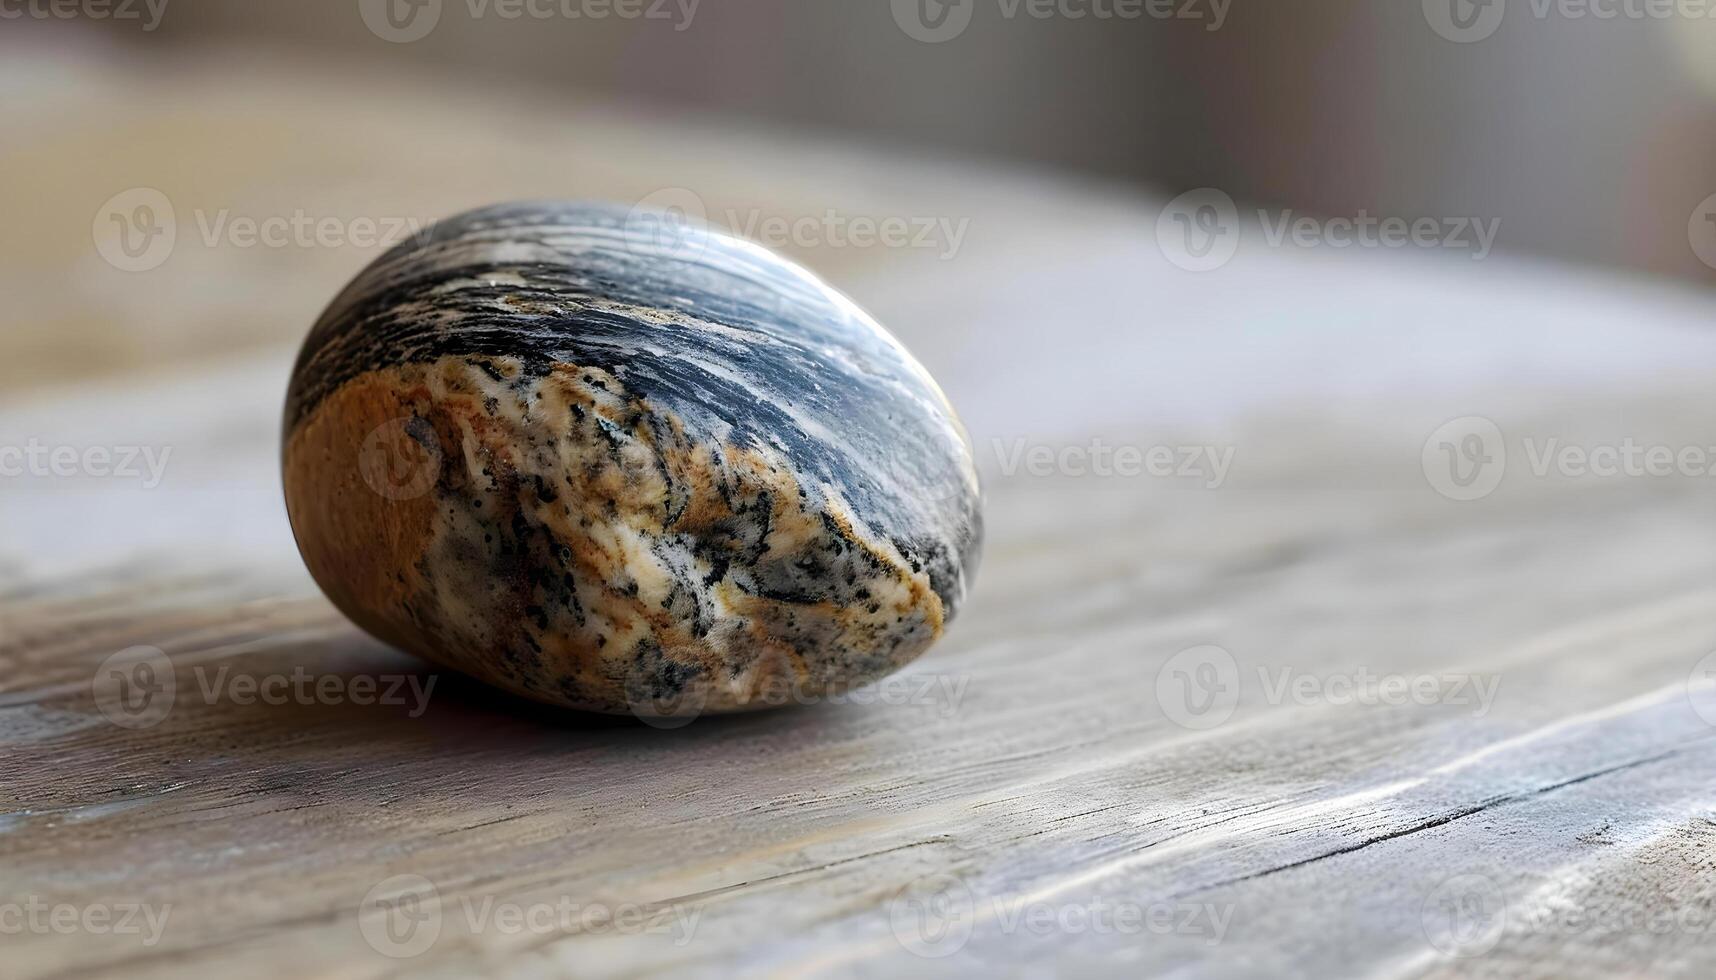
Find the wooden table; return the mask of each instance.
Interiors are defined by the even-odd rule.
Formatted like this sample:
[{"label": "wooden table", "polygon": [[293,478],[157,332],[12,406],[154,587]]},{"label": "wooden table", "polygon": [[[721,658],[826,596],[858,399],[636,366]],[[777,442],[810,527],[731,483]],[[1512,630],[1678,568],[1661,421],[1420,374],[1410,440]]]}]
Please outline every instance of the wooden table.
[{"label": "wooden table", "polygon": [[[1545,447],[1716,447],[1714,302],[1706,293],[1509,258],[1272,248],[1254,234],[1223,269],[1195,275],[1165,262],[1154,233],[1160,203],[1123,191],[674,120],[633,121],[606,108],[433,88],[426,80],[319,74],[246,56],[245,68],[47,66],[14,49],[0,70],[26,96],[5,103],[0,447],[41,446],[49,471],[0,479],[0,976],[499,976],[1067,974],[1709,976],[1716,961],[1716,500],[1707,474],[1591,476]],[[494,198],[553,195],[638,200],[671,186],[695,189],[712,214],[966,219],[959,248],[842,248],[812,236],[789,248],[897,328],[963,411],[985,463],[991,533],[973,601],[942,646],[892,681],[847,700],[667,728],[523,705],[378,645],[344,622],[315,590],[294,553],[277,491],[278,412],[294,346],[322,303],[376,251],[348,246],[245,247],[199,228],[219,214],[429,218]],[[174,203],[180,240],[158,268],[128,274],[101,261],[90,229],[107,199],[133,186],[159,189]],[[1474,416],[1496,424],[1507,453],[1504,479],[1476,500],[1443,467],[1470,463]],[[88,448],[171,450],[158,476],[97,476]],[[1167,448],[1172,472],[1100,475],[1102,447]],[[69,476],[51,472],[55,446],[80,451]]]}]

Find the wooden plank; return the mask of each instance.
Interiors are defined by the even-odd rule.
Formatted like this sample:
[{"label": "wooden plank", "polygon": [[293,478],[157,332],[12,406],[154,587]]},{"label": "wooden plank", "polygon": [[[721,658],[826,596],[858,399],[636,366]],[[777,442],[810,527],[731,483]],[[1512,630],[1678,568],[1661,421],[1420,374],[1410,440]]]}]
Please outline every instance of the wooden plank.
[{"label": "wooden plank", "polygon": [[[135,937],[15,935],[8,946],[26,976],[65,968],[212,972],[271,965],[286,974],[383,975],[397,967],[616,975],[653,969],[895,972],[919,967],[899,891],[928,876],[955,875],[954,911],[973,931],[953,962],[973,969],[1023,963],[1276,970],[1437,968],[1422,909],[1447,877],[1470,872],[1521,915],[1538,908],[1707,910],[1713,728],[1688,701],[1687,681],[1715,626],[1708,502],[1672,483],[1610,491],[1530,479],[1478,504],[1457,505],[1424,491],[1416,466],[1344,456],[1376,483],[1327,502],[1289,475],[1256,473],[1216,494],[1021,475],[992,485],[996,533],[972,614],[946,645],[866,704],[824,705],[661,730],[564,715],[520,704],[425,668],[354,633],[304,584],[228,569],[206,576],[11,596],[4,605],[9,774],[2,891],[62,903],[139,902],[173,910],[159,945],[141,949]],[[1269,700],[1278,676],[1351,677],[1360,671],[1497,683],[1492,701],[1377,706]],[[162,649],[175,667],[177,701],[161,723],[138,731],[107,724],[92,701],[91,676],[105,658],[137,643]],[[1158,699],[1157,671],[1178,651],[1211,642],[1230,650],[1243,672],[1233,719],[1207,731],[1179,727]],[[442,909],[441,936],[424,956],[398,965],[366,945],[358,920],[371,887],[402,873],[433,881]],[[405,678],[430,694],[424,711],[404,686],[397,704],[245,703],[231,676],[289,676]],[[692,935],[480,925],[485,904],[552,905],[660,906]],[[1059,915],[1130,902],[1154,915],[1193,916],[1171,933],[1033,931],[1009,919],[1015,904]],[[1501,937],[1503,955],[1575,972],[1598,966],[1571,951],[1612,939],[1602,930],[1548,940],[1523,925]],[[1648,966],[1709,968],[1710,947],[1685,931],[1625,936]]]}]

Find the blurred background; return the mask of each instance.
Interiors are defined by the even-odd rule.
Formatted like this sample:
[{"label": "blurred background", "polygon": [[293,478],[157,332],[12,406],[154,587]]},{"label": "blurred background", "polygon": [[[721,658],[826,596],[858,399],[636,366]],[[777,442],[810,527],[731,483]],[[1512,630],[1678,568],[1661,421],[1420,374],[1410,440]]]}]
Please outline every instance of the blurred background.
[{"label": "blurred background", "polygon": [[[64,9],[113,5],[114,17],[12,18],[3,25],[9,52],[101,48],[100,62],[142,72],[258,53],[301,60],[304,72],[347,70],[540,100],[596,98],[633,112],[873,143],[963,161],[1028,164],[1163,191],[1214,186],[1243,201],[1319,214],[1482,215],[1502,218],[1501,247],[1708,281],[1716,274],[1688,246],[1688,219],[1716,183],[1716,3],[1694,0],[774,0],[377,0],[368,18],[359,0],[308,0],[271,4],[202,0],[145,0],[79,0]],[[32,0],[6,0],[18,12]]]},{"label": "blurred background", "polygon": [[[92,510],[67,481],[9,482],[37,508],[0,513],[0,566],[70,556],[44,512],[57,508],[89,541],[278,553],[295,569],[279,505],[272,434],[296,345],[334,294],[381,251],[458,210],[519,198],[596,198],[689,213],[797,258],[877,315],[925,363],[959,408],[990,473],[1009,440],[1114,435],[1231,443],[1240,427],[1262,428],[1246,458],[1307,466],[1306,431],[1368,428],[1329,438],[1399,450],[1415,480],[1423,435],[1450,418],[1545,404],[1545,387],[1629,397],[1676,379],[1707,391],[1711,286],[1716,274],[1716,0],[303,0],[0,0],[0,404],[34,402],[0,437],[189,446],[173,464],[200,533],[178,534],[146,494]],[[95,383],[119,392],[130,412],[89,409],[74,386]],[[1319,462],[1320,478],[1362,484],[1373,471]],[[1055,376],[1078,379],[1067,397],[1021,398]],[[1319,419],[1280,423],[1285,404]]]}]

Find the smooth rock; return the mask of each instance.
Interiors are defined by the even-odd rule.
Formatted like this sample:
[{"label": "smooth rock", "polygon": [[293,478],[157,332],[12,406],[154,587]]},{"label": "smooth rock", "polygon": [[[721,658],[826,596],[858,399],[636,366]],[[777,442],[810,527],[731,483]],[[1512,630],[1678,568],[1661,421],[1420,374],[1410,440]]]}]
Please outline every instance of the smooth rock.
[{"label": "smooth rock", "polygon": [[980,494],[970,444],[952,408],[926,371],[873,319],[803,269],[754,245],[661,216],[595,204],[523,203],[494,206],[454,217],[378,259],[341,293],[313,328],[294,371],[285,417],[284,472],[288,509],[303,557],[323,590],[354,621],[382,640],[533,699],[610,713],[677,716],[816,700],[883,676],[918,656],[945,631],[970,586],[981,542]]}]

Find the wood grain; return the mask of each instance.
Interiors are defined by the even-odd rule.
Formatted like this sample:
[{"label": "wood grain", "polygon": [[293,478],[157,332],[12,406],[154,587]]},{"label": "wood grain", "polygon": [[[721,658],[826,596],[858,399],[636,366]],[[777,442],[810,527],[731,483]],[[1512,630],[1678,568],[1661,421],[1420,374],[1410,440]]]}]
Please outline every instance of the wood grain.
[{"label": "wood grain", "polygon": [[[895,973],[926,969],[895,936],[900,890],[929,875],[952,874],[971,894],[974,931],[952,965],[1308,973],[1324,967],[1410,975],[1446,965],[1425,938],[1425,906],[1449,877],[1478,874],[1518,919],[1479,966],[1495,973],[1702,972],[1713,948],[1685,928],[1655,935],[1636,924],[1533,932],[1532,910],[1677,912],[1709,922],[1715,728],[1689,702],[1688,677],[1716,629],[1709,501],[1672,485],[1612,494],[1531,481],[1472,506],[1414,492],[1412,469],[1348,458],[1375,483],[1340,503],[1267,472],[1215,493],[1020,477],[992,488],[997,538],[968,624],[870,704],[820,705],[661,730],[540,710],[427,668],[360,636],[294,575],[220,574],[93,590],[66,601],[25,593],[5,600],[8,756],[3,892],[77,904],[126,901],[173,906],[161,943],[148,949],[118,937],[10,936],[21,976],[86,971],[386,975],[398,969],[621,975],[655,970]],[[1493,705],[1270,704],[1268,682],[1246,678],[1233,719],[1203,732],[1176,726],[1157,697],[1157,671],[1178,650],[1220,643],[1242,665],[1328,678],[1358,672],[1495,680]],[[476,928],[461,904],[561,902],[679,908],[696,926],[684,946],[667,934]],[[1105,902],[1224,911],[1224,935],[1012,932],[998,901],[1087,909]],[[107,724],[91,703],[91,674],[108,655],[136,643],[160,647],[176,665],[178,700],[160,725],[133,731]],[[357,920],[368,890],[398,873],[431,880],[445,907],[441,937],[424,957],[395,963],[366,946]],[[233,688],[204,697],[222,667],[235,674],[357,677],[433,679],[426,711],[413,704],[241,703]],[[1587,946],[1629,950],[1592,960]]]}]

